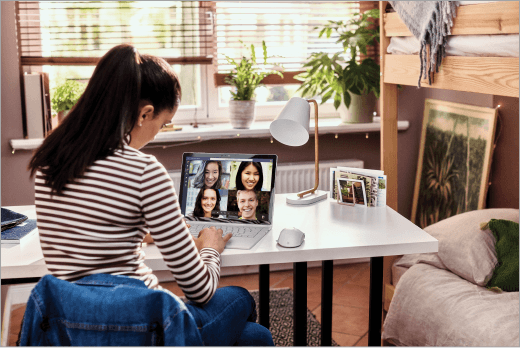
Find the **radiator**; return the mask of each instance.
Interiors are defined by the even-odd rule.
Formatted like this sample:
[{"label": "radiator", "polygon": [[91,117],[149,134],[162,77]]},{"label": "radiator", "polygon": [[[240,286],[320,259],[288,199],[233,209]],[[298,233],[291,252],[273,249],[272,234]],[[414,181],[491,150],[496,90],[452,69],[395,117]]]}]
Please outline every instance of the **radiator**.
[{"label": "radiator", "polygon": [[[315,183],[314,175],[315,171],[315,167],[314,162],[306,162],[302,163],[288,163],[278,164],[276,173],[275,188],[275,193],[294,193],[299,192],[313,188]],[[352,160],[330,161],[320,161],[319,168],[319,177],[320,183],[318,188],[327,192],[330,188],[330,168],[334,168],[340,166],[346,167],[363,168],[364,164],[363,160],[350,159]],[[179,183],[181,182],[180,171],[169,172],[170,176],[174,182],[175,192],[179,192]]]}]

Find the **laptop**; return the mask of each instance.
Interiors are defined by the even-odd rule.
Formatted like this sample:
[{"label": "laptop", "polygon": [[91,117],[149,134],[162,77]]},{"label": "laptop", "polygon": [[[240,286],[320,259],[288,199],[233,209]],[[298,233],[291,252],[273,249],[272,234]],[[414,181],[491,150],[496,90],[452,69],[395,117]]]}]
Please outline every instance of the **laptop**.
[{"label": "laptop", "polygon": [[225,234],[232,232],[233,236],[226,245],[226,248],[237,249],[250,249],[271,231],[273,220],[275,193],[275,180],[277,156],[270,154],[237,154],[215,153],[183,153],[179,200],[181,211],[190,226],[190,233],[196,237],[203,228],[214,226],[223,230]]}]

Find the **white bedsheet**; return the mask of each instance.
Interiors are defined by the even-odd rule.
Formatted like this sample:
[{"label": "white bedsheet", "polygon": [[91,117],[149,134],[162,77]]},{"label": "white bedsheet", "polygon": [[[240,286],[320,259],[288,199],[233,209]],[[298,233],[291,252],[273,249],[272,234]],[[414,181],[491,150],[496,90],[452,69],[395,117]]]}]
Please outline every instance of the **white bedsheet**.
[{"label": "white bedsheet", "polygon": [[[471,35],[449,36],[447,40],[446,49],[446,54],[450,56],[467,56],[512,57],[519,57],[519,34],[508,34],[506,35]],[[419,54],[420,45],[417,39],[413,36],[405,37],[392,37],[387,50],[388,54],[397,54],[412,55]]]},{"label": "white bedsheet", "polygon": [[413,266],[403,275],[399,281],[384,324],[383,339],[390,339],[395,345],[416,346],[519,346],[519,292],[496,293],[469,282],[446,270],[442,270],[428,264],[419,263]]}]

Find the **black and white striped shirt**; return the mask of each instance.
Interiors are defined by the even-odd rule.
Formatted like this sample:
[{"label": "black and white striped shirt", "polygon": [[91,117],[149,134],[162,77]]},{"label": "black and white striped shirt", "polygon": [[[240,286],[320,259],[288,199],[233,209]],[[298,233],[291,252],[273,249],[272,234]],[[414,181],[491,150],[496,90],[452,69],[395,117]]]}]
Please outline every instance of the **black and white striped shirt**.
[{"label": "black and white striped shirt", "polygon": [[140,246],[145,235],[150,232],[168,267],[187,298],[199,303],[205,303],[212,297],[218,285],[220,270],[220,254],[214,249],[204,248],[199,253],[182,217],[173,183],[163,166],[154,158],[126,145],[123,150],[116,150],[114,154],[96,162],[88,168],[82,177],[66,185],[62,195],[50,195],[51,189],[46,184],[41,172],[37,171],[35,183],[35,198],[39,235],[45,261],[50,273],[62,279],[73,281],[90,274],[101,273],[124,275],[143,280],[149,288],[160,288],[157,278],[144,263],[145,255]]}]

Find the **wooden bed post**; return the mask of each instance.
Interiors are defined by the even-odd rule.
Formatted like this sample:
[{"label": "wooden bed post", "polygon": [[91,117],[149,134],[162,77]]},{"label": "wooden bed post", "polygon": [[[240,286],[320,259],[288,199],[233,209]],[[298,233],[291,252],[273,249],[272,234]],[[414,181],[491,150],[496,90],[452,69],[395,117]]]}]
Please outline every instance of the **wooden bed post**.
[{"label": "wooden bed post", "polygon": [[386,1],[380,1],[380,45],[381,89],[380,102],[381,124],[381,170],[384,170],[387,177],[387,205],[397,211],[397,198],[398,194],[397,185],[398,184],[397,177],[398,174],[397,157],[398,150],[397,141],[398,130],[397,125],[397,85],[384,83],[385,54],[391,38],[385,36],[384,29],[384,11],[388,2]]},{"label": "wooden bed post", "polygon": [[[381,134],[380,158],[381,164],[381,168],[387,176],[387,205],[397,211],[398,195],[398,161],[398,142],[397,144],[398,130],[397,124],[398,118],[398,101],[397,84],[384,83],[385,59],[387,48],[390,43],[390,37],[385,36],[384,24],[387,1],[379,1],[380,17],[380,58],[381,78],[380,82],[381,92],[380,98]],[[384,257],[383,270],[383,306],[385,303],[385,298],[392,295],[386,293],[388,285],[391,285],[391,269],[393,261],[397,256],[391,256],[389,257]]]}]

